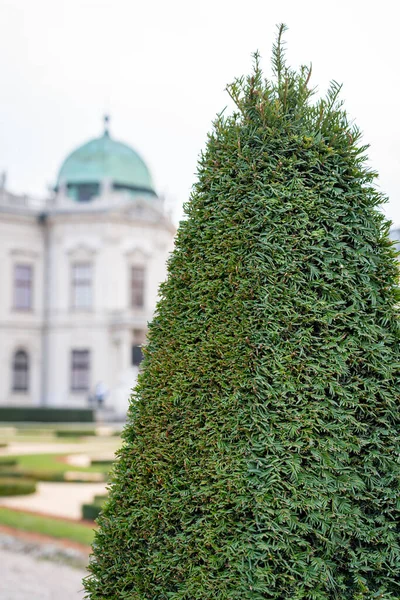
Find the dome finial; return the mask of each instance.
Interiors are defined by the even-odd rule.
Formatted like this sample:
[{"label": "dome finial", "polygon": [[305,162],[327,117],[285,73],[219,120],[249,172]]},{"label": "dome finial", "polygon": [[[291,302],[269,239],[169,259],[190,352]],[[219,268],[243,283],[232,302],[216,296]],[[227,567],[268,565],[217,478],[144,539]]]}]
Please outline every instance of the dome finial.
[{"label": "dome finial", "polygon": [[107,114],[105,114],[103,118],[104,126],[104,135],[109,136],[109,128],[110,116]]}]

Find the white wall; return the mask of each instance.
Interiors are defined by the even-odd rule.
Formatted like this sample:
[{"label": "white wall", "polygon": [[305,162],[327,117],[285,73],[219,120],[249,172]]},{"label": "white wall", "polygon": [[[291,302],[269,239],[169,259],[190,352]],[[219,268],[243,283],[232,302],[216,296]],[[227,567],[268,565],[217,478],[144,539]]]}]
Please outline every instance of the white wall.
[{"label": "white wall", "polygon": [[[41,393],[41,335],[43,320],[43,242],[42,227],[35,216],[14,215],[0,212],[0,272],[1,276],[0,297],[0,404],[39,404]],[[30,264],[33,269],[33,299],[32,310],[28,311],[15,310],[14,305],[14,268],[15,264]],[[29,390],[25,393],[17,393],[12,391],[12,362],[15,351],[21,349],[28,353],[30,366],[29,379]]]},{"label": "white wall", "polygon": [[[72,201],[61,210],[57,207],[48,213],[46,223],[40,223],[36,217],[18,214],[11,215],[0,211],[0,270],[2,287],[0,293],[0,404],[44,404],[56,406],[87,406],[89,393],[93,393],[96,384],[101,381],[109,391],[106,404],[121,416],[125,414],[131,390],[136,381],[137,369],[131,365],[131,348],[134,341],[133,329],[145,331],[154,311],[159,285],[166,277],[166,260],[173,246],[174,227],[162,213],[160,205],[131,200],[121,203],[111,202],[100,211],[97,204],[81,206]],[[91,262],[93,266],[93,303],[91,309],[78,310],[71,307],[71,265],[75,262]],[[33,312],[25,313],[13,311],[13,266],[16,262],[33,264],[34,272],[34,301]],[[28,394],[15,395],[11,391],[11,364],[13,352],[18,348],[26,349],[31,357],[31,386]],[[77,393],[70,390],[72,349],[89,349],[91,354],[90,391]],[[130,268],[135,265],[145,266],[146,272],[145,305],[141,310],[130,307]]]},{"label": "white wall", "polygon": [[[57,405],[69,404],[87,406],[89,393],[75,393],[70,390],[70,358],[72,349],[89,349],[91,354],[91,394],[97,382],[102,382],[109,391],[105,405],[113,408],[121,415],[125,414],[129,397],[136,380],[137,370],[131,364],[131,349],[134,329],[146,330],[148,321],[152,318],[157,298],[159,284],[166,277],[166,261],[173,244],[174,229],[167,223],[135,218],[130,212],[132,201],[128,209],[105,212],[70,212],[51,215],[48,221],[49,241],[49,278],[48,344],[47,394],[49,403]],[[71,264],[80,261],[93,263],[93,304],[91,310],[78,310],[71,308]],[[145,266],[146,272],[145,305],[143,309],[133,309],[130,305],[130,270],[133,265]]]}]

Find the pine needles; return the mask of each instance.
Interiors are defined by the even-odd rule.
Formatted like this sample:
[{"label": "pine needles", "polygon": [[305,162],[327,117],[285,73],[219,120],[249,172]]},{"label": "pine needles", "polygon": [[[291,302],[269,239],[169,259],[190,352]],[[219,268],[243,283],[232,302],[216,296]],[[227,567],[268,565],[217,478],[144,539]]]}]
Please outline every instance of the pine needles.
[{"label": "pine needles", "polygon": [[109,499],[99,522],[87,591],[91,600],[360,600],[400,598],[399,491],[399,372],[398,267],[384,216],[376,209],[385,199],[374,186],[375,173],[366,166],[366,146],[360,145],[360,132],[349,122],[340,100],[340,87],[334,81],[326,97],[313,104],[309,67],[296,72],[286,67],[281,25],[272,58],[274,78],[265,82],[257,54],[252,75],[237,80],[227,88],[237,107],[232,115],[219,114],[199,164],[197,181],[178,234],[155,317],[151,325],[142,374],[133,399]]}]

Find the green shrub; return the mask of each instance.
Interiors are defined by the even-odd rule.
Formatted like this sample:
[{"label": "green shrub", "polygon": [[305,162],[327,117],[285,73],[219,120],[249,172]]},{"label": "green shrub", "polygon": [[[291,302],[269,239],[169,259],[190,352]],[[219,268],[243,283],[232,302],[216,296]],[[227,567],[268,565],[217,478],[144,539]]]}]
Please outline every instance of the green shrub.
[{"label": "green shrub", "polygon": [[[51,482],[80,483],[103,482],[107,480],[107,474],[102,473],[79,471],[59,471],[35,469],[23,469],[15,472],[9,471],[8,473],[14,476],[25,477],[36,481]],[[0,468],[0,477],[2,477],[2,471]]]},{"label": "green shrub", "polygon": [[36,491],[36,482],[30,479],[14,478],[0,478],[0,496],[8,496],[25,495],[33,493]]},{"label": "green shrub", "polygon": [[91,436],[95,436],[96,434],[96,430],[94,429],[66,429],[62,430],[56,430],[55,433],[56,437],[76,437]]},{"label": "green shrub", "polygon": [[91,464],[92,466],[101,465],[112,466],[114,462],[114,460],[108,459],[93,459],[91,460]]},{"label": "green shrub", "polygon": [[305,67],[298,74],[286,68],[280,35],[273,54],[274,79],[265,82],[256,56],[254,73],[228,87],[237,108],[232,116],[219,115],[200,161],[198,178],[178,234],[149,334],[139,382],[132,400],[110,494],[100,516],[86,588],[91,600],[125,598],[131,600],[344,600],[399,599],[400,540],[399,441],[400,358],[398,264],[388,234],[389,224],[378,207],[385,199],[374,185],[376,174],[365,165],[365,148],[337,98],[341,88],[333,82],[327,96],[313,104],[308,86],[309,72]]},{"label": "green shrub", "polygon": [[[34,481],[53,482],[72,482],[72,483],[93,481],[92,480],[89,473],[89,478],[85,477],[86,473],[76,473],[75,476],[66,477],[64,473],[71,473],[67,471],[65,472],[61,470],[58,471],[38,469],[19,469],[17,470],[12,470],[0,469],[0,478],[16,477],[21,478],[27,478]],[[102,480],[106,479],[104,476]]]},{"label": "green shrub", "polygon": [[61,408],[35,407],[16,407],[0,406],[0,422],[29,422],[52,423],[71,422],[75,423],[94,422],[95,418],[93,409]]},{"label": "green shrub", "polygon": [[103,482],[107,480],[107,474],[102,472],[84,471],[64,471],[64,481],[75,482]]},{"label": "green shrub", "polygon": [[32,469],[22,469],[23,476],[33,479],[36,481],[51,482],[64,482],[64,472],[62,471],[38,470]]},{"label": "green shrub", "polygon": [[4,467],[8,467],[15,466],[18,464],[18,460],[16,458],[0,457],[0,469],[2,469]]},{"label": "green shrub", "polygon": [[32,478],[23,471],[21,471],[18,469],[13,469],[1,468],[0,471],[0,478],[23,478],[34,479],[32,476]]},{"label": "green shrub", "polygon": [[96,503],[88,503],[82,505],[82,519],[94,521],[99,515],[102,508],[102,504]]}]

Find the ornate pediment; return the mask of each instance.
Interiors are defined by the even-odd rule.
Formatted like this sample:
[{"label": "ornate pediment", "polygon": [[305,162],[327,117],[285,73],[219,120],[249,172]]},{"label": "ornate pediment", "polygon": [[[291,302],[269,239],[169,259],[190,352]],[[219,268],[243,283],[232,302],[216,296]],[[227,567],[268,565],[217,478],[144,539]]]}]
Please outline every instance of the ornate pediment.
[{"label": "ornate pediment", "polygon": [[132,263],[136,262],[139,263],[143,263],[147,261],[151,258],[151,253],[141,247],[135,245],[130,247],[125,250],[125,255],[128,261]]},{"label": "ornate pediment", "polygon": [[67,249],[67,253],[71,259],[76,260],[90,260],[97,252],[97,247],[88,244],[83,242],[78,243],[72,246]]}]

